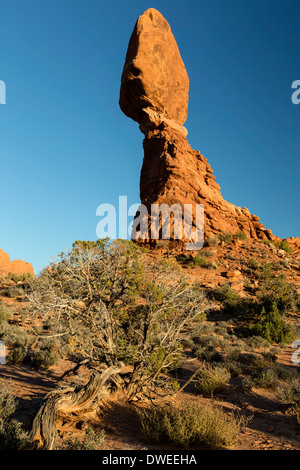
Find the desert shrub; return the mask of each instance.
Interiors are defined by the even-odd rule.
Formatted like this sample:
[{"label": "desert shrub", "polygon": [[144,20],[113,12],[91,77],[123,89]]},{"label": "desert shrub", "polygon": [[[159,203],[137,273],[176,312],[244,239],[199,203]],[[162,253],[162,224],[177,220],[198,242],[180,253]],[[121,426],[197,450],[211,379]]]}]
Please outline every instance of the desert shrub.
[{"label": "desert shrub", "polygon": [[254,258],[250,258],[247,265],[249,266],[247,267],[251,269],[254,270],[258,269],[259,265],[258,261]]},{"label": "desert shrub", "polygon": [[225,358],[224,362],[224,366],[229,373],[231,377],[238,377],[243,372],[241,366],[235,361],[231,359]]},{"label": "desert shrub", "polygon": [[206,255],[207,257],[207,252],[201,252],[201,254],[197,254],[195,257],[188,255],[178,255],[176,259],[183,264],[187,265],[188,266],[193,267],[197,266],[209,269],[216,269],[217,265],[214,263],[207,260]]},{"label": "desert shrub", "polygon": [[275,342],[279,344],[286,343],[290,341],[292,337],[292,329],[285,321],[279,313],[276,302],[274,302],[271,307],[268,311],[263,307],[258,321],[256,324],[254,329],[256,330],[257,334],[271,343]]},{"label": "desert shrub", "polygon": [[238,239],[242,240],[246,240],[247,238],[247,236],[243,231],[239,230],[236,234],[236,235],[238,238]]},{"label": "desert shrub", "polygon": [[216,246],[220,244],[221,242],[221,241],[218,235],[214,235],[214,236],[207,237],[205,241],[205,245],[210,246]]},{"label": "desert shrub", "polygon": [[22,363],[25,359],[27,355],[27,349],[21,346],[19,346],[14,348],[9,352],[9,353],[7,357],[7,364],[18,364]]},{"label": "desert shrub", "polygon": [[8,311],[6,306],[2,303],[0,303],[0,326],[1,324],[1,323],[6,322],[8,318]]},{"label": "desert shrub", "polygon": [[257,374],[254,380],[254,383],[256,387],[274,390],[277,387],[278,383],[278,377],[275,370],[271,368],[267,368],[267,369],[260,370]]},{"label": "desert shrub", "polygon": [[276,243],[275,244],[277,248],[285,251],[289,254],[293,253],[292,252],[292,250],[288,242],[284,240]]},{"label": "desert shrub", "polygon": [[62,445],[59,448],[59,450],[67,450],[71,451],[78,450],[98,450],[102,446],[105,439],[105,431],[101,430],[100,432],[96,432],[92,427],[88,427],[85,431],[84,439],[80,440],[77,438],[70,438],[64,441]]},{"label": "desert shrub", "polygon": [[260,336],[252,336],[248,338],[245,341],[248,347],[255,350],[261,349],[265,349],[270,347],[270,344],[268,340]]},{"label": "desert shrub", "polygon": [[24,296],[24,289],[20,287],[14,286],[10,287],[8,287],[4,289],[1,290],[1,295],[4,297],[12,298]]},{"label": "desert shrub", "polygon": [[231,233],[227,232],[221,232],[219,235],[219,237],[220,241],[225,243],[226,244],[227,244],[232,240],[233,236]]},{"label": "desert shrub", "polygon": [[219,301],[222,305],[222,311],[226,314],[232,317],[238,317],[246,319],[248,318],[253,319],[257,313],[258,307],[258,303],[254,299],[248,298],[242,298],[227,284],[226,284],[216,289],[210,294],[214,299]]},{"label": "desert shrub", "polygon": [[193,338],[201,337],[201,336],[210,334],[214,332],[214,326],[212,323],[204,321],[196,325],[193,329],[192,334]]},{"label": "desert shrub", "polygon": [[222,360],[222,355],[218,352],[214,346],[210,345],[201,345],[199,346],[194,348],[193,351],[194,354],[198,359],[203,360],[209,362],[218,362]]},{"label": "desert shrub", "polygon": [[11,280],[17,283],[20,282],[24,282],[29,280],[33,277],[32,276],[30,273],[18,274],[20,275],[13,273],[8,273],[8,275],[4,277],[6,278],[4,279]]},{"label": "desert shrub", "polygon": [[278,395],[279,397],[284,403],[296,405],[300,406],[300,381],[299,376],[294,378],[293,378],[285,383],[278,387]]},{"label": "desert shrub", "polygon": [[229,415],[219,408],[196,403],[192,403],[178,408],[167,404],[161,407],[152,407],[139,412],[143,431],[150,440],[158,442],[169,442],[179,447],[188,447],[202,445],[211,448],[215,448],[226,445],[234,445],[241,428],[246,422],[244,419],[233,415]]},{"label": "desert shrub", "polygon": [[2,324],[0,324],[0,338],[4,341],[7,346],[16,347],[23,346],[23,347],[29,344],[31,339],[27,332],[18,326],[16,325],[12,325],[6,322],[2,322]]},{"label": "desert shrub", "polygon": [[18,421],[11,417],[15,411],[17,404],[15,397],[5,387],[0,390],[0,450],[23,450],[29,448],[29,437],[27,432],[23,430],[22,424]]},{"label": "desert shrub", "polygon": [[1,385],[0,394],[0,420],[6,419],[15,412],[16,406],[16,400],[14,396],[10,393],[7,387]]},{"label": "desert shrub", "polygon": [[255,385],[254,380],[250,377],[243,377],[241,383],[241,387],[244,392],[249,392],[253,389]]},{"label": "desert shrub", "polygon": [[298,310],[300,305],[300,297],[295,286],[288,282],[284,273],[277,274],[278,270],[274,267],[274,263],[263,263],[257,271],[257,276],[259,283],[259,287],[257,293],[261,303],[267,308],[270,308],[275,301],[279,310],[284,313],[288,311]]},{"label": "desert shrub", "polygon": [[279,379],[285,382],[287,382],[293,379],[295,379],[299,378],[299,376],[297,370],[292,366],[288,366],[281,364],[276,364],[275,367],[276,373]]},{"label": "desert shrub", "polygon": [[195,381],[195,386],[197,391],[201,394],[205,396],[212,396],[216,393],[221,391],[225,388],[228,383],[230,379],[230,374],[226,368],[222,365],[206,365],[197,375]]},{"label": "desert shrub", "polygon": [[46,370],[53,365],[57,363],[60,357],[62,357],[63,353],[59,348],[59,344],[54,339],[50,338],[43,338],[37,345],[30,355],[30,360],[32,367],[37,368],[43,368]]},{"label": "desert shrub", "polygon": [[258,357],[254,354],[248,353],[243,353],[239,351],[241,350],[237,350],[233,355],[229,355],[230,360],[235,360],[239,365],[242,370],[243,373],[252,375],[255,370],[256,362]]},{"label": "desert shrub", "polygon": [[58,363],[58,355],[54,352],[47,349],[38,349],[36,352],[35,350],[32,356],[32,363],[33,367],[39,368],[42,367],[46,370],[50,367]]}]

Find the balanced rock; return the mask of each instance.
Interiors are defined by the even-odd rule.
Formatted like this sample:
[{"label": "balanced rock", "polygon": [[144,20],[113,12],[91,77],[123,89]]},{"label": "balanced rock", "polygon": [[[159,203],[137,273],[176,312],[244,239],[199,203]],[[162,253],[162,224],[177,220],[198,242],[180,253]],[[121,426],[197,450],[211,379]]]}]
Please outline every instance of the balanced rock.
[{"label": "balanced rock", "polygon": [[32,266],[30,263],[20,260],[10,260],[10,256],[1,249],[0,250],[0,277],[4,277],[11,273],[17,275],[30,274],[34,277],[34,271]]},{"label": "balanced rock", "polygon": [[[238,207],[224,200],[207,159],[198,151],[191,148],[186,137],[187,133],[183,125],[187,117],[189,79],[169,24],[157,10],[151,8],[142,14],[138,19],[130,39],[122,75],[119,102],[121,110],[128,116],[140,124],[140,130],[146,135],[143,142],[144,156],[140,181],[140,196],[142,205],[147,207],[149,214],[153,204],[172,206],[176,204],[183,208],[185,204],[195,205],[204,205],[204,230],[206,238],[221,232],[229,232],[233,234],[242,230],[248,238],[272,240],[276,239],[271,230],[267,230],[256,215],[252,215],[247,208]],[[147,236],[138,241],[150,246],[157,246],[157,240],[152,237],[149,220]],[[168,246],[182,246],[186,239],[178,241],[172,232]],[[193,226],[197,225],[193,214]],[[137,212],[136,219],[140,218]]]},{"label": "balanced rock", "polygon": [[121,80],[121,88],[119,104],[122,110],[126,115],[139,123],[143,132],[152,127],[157,127],[161,122],[165,121],[186,133],[182,127],[187,118],[189,79],[176,42],[168,23],[158,11],[152,8],[141,15],[137,21],[130,39]]}]

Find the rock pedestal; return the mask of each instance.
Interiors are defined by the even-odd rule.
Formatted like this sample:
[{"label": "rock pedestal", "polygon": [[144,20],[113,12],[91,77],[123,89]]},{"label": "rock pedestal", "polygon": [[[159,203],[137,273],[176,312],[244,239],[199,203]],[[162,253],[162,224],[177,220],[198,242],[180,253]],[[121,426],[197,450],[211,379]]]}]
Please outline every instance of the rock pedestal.
[{"label": "rock pedestal", "polygon": [[[144,155],[140,181],[140,193],[141,203],[146,206],[150,214],[152,204],[167,204],[171,206],[178,203],[183,209],[185,204],[204,204],[204,231],[206,237],[222,232],[235,233],[242,230],[248,238],[271,240],[277,239],[270,230],[266,229],[257,216],[250,214],[247,208],[238,207],[224,200],[207,159],[198,151],[191,148],[187,139],[187,132],[183,125],[187,119],[189,79],[169,24],[157,10],[151,8],[143,13],[138,19],[130,39],[122,75],[119,104],[121,109],[126,115],[139,123],[140,129],[145,135],[143,143]],[[150,223],[147,237],[139,242],[156,246],[157,240],[151,238]],[[171,232],[170,244],[181,246],[185,240],[178,241]],[[195,213],[192,220],[195,226]]]}]

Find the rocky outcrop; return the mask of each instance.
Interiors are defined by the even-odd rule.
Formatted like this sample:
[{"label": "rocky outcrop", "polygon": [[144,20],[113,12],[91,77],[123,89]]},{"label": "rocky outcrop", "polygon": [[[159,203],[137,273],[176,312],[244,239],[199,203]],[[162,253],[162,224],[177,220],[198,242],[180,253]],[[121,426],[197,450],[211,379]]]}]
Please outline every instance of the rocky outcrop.
[{"label": "rocky outcrop", "polygon": [[30,274],[34,277],[34,271],[32,266],[30,263],[20,260],[10,260],[10,256],[1,249],[0,250],[0,277],[4,277],[11,273],[17,275]]},{"label": "rocky outcrop", "polygon": [[[188,133],[183,126],[187,116],[189,79],[169,24],[157,10],[149,9],[139,17],[130,39],[122,75],[119,104],[122,111],[129,117],[138,122],[145,137],[143,142],[144,156],[140,181],[140,191],[141,203],[146,206],[150,214],[151,204],[178,204],[183,208],[185,204],[204,204],[204,229],[206,238],[221,232],[235,233],[242,230],[250,239],[275,240],[276,238],[271,231],[265,228],[258,216],[251,214],[247,208],[236,206],[226,201],[221,195],[220,186],[216,183],[213,171],[206,158],[198,151],[191,148],[186,137]],[[150,228],[147,237],[142,242],[151,245],[158,243],[151,238]],[[183,245],[172,237],[171,232],[170,242],[175,241],[179,247]],[[195,213],[192,219],[195,226]]]}]

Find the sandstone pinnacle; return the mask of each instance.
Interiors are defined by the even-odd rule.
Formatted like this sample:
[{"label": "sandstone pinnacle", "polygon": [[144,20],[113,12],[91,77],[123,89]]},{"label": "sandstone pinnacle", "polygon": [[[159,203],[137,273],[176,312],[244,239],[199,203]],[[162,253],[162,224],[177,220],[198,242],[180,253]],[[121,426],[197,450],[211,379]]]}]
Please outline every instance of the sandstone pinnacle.
[{"label": "sandstone pinnacle", "polygon": [[[138,122],[145,137],[143,142],[144,154],[140,182],[140,194],[141,202],[150,212],[152,204],[166,204],[170,207],[174,204],[204,205],[204,224],[205,238],[223,232],[237,233],[242,231],[249,239],[276,240],[272,232],[264,227],[258,216],[251,214],[247,208],[236,206],[222,198],[220,187],[215,180],[212,169],[206,158],[198,151],[191,148],[186,138],[187,132],[183,126],[187,117],[189,79],[175,39],[168,23],[158,11],[151,8],[143,13],[138,19],[130,39],[122,75],[119,102],[121,110],[129,117]],[[154,247],[158,241],[151,239],[150,228],[146,239],[137,241]],[[168,242],[169,246],[182,246],[173,234]]]}]

